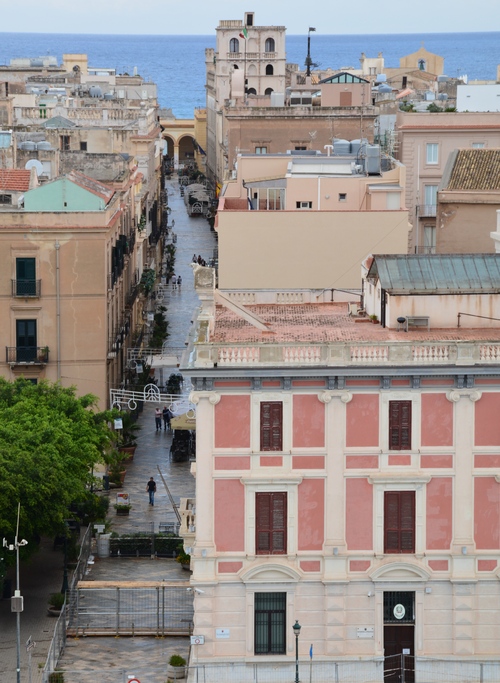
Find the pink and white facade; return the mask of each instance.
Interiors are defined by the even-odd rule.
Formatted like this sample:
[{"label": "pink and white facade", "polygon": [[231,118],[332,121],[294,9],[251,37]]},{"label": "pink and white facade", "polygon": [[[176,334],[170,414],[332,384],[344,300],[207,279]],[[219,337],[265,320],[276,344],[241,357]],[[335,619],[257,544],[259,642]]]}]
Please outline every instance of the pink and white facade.
[{"label": "pink and white facade", "polygon": [[346,303],[248,306],[238,311],[213,304],[210,278],[199,270],[195,275],[203,306],[195,324],[197,333],[185,368],[195,387],[191,398],[197,407],[196,532],[191,541],[193,584],[196,588],[194,633],[205,637],[195,652],[197,663],[236,662],[270,668],[295,661],[294,622],[300,621],[299,657],[305,662],[313,642],[315,663],[350,666],[355,680],[381,680],[385,676],[396,681],[401,652],[409,657],[407,676],[432,676],[434,659],[447,660],[446,669],[459,675],[461,662],[488,663],[491,681],[500,671],[500,366],[500,327],[398,330],[395,326],[360,324],[348,316]]}]

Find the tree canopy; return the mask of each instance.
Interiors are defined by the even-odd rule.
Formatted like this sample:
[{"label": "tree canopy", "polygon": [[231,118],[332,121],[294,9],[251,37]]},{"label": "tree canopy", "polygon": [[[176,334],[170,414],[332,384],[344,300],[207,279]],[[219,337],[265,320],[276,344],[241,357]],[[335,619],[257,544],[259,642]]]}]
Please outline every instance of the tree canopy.
[{"label": "tree canopy", "polygon": [[44,381],[36,385],[21,379],[11,383],[0,377],[0,538],[7,537],[11,543],[15,534],[18,502],[21,502],[20,537],[29,540],[32,551],[37,537],[59,533],[69,513],[71,503],[84,499],[87,494],[93,466],[103,460],[112,440],[112,433],[108,426],[112,412],[96,412],[96,397],[89,395],[77,397],[75,388],[66,388]]}]

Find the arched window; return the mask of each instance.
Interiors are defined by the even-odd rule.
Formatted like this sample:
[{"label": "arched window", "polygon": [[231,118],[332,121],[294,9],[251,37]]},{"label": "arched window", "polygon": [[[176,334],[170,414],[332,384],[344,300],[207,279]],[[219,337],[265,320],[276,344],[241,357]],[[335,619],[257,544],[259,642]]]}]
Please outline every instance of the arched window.
[{"label": "arched window", "polygon": [[274,74],[274,70],[273,65],[269,64],[267,65],[266,66],[266,75],[272,75]]},{"label": "arched window", "polygon": [[419,70],[425,71],[426,69],[426,63],[424,59],[419,59],[418,62],[418,66]]},{"label": "arched window", "polygon": [[265,42],[265,52],[275,52],[275,40],[272,38],[267,38]]},{"label": "arched window", "polygon": [[239,69],[239,66],[236,64],[234,64],[233,67],[234,70]]},{"label": "arched window", "polygon": [[271,88],[267,88],[265,91],[265,95],[270,96],[273,91],[273,89]]},{"label": "arched window", "polygon": [[255,89],[256,88],[250,88],[247,90],[247,94],[250,95],[256,95],[257,93]]},{"label": "arched window", "polygon": [[239,53],[239,40],[236,38],[232,38],[230,41],[229,45],[229,49],[230,53]]}]

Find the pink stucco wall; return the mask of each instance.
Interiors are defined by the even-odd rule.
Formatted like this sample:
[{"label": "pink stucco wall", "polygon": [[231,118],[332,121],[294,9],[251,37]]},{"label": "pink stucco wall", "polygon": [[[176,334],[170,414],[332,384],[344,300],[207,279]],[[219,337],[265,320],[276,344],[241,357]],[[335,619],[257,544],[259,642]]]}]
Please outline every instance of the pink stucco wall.
[{"label": "pink stucco wall", "polygon": [[421,468],[449,468],[453,467],[453,457],[450,453],[450,455],[421,455]]},{"label": "pink stucco wall", "polygon": [[348,478],[346,481],[346,539],[348,550],[372,550],[373,546],[373,488],[366,478]]},{"label": "pink stucco wall", "polygon": [[411,466],[411,455],[388,455],[388,466]]},{"label": "pink stucco wall", "polygon": [[316,394],[310,394],[300,395],[293,395],[293,446],[296,448],[319,448],[324,447],[325,441],[325,404],[321,403]]},{"label": "pink stucco wall", "polygon": [[220,457],[214,457],[214,470],[250,470],[250,457],[248,456],[236,457],[238,456]]},{"label": "pink stucco wall", "polygon": [[281,382],[278,380],[263,380],[262,383],[262,387],[274,388],[278,388],[281,387]]},{"label": "pink stucco wall", "polygon": [[242,568],[243,564],[242,562],[218,562],[218,573],[236,573]]},{"label": "pink stucco wall", "polygon": [[485,572],[493,571],[496,569],[497,565],[497,561],[495,560],[478,560],[478,571]]},{"label": "pink stucco wall", "polygon": [[281,467],[283,464],[283,456],[260,456],[260,467]]},{"label": "pink stucco wall", "polygon": [[428,378],[430,379],[422,379],[421,382],[421,386],[453,386],[454,384],[454,380],[452,379],[432,379]]},{"label": "pink stucco wall", "polygon": [[309,456],[292,456],[292,469],[324,469],[325,465],[325,460],[324,456],[315,456],[311,455]]},{"label": "pink stucco wall", "polygon": [[368,570],[371,566],[371,562],[366,560],[351,560],[349,563],[349,570],[352,572],[364,572]]},{"label": "pink stucco wall", "polygon": [[493,468],[500,469],[500,455],[475,454],[474,459],[474,466],[477,468]]},{"label": "pink stucco wall", "polygon": [[300,567],[302,571],[307,572],[319,572],[321,568],[321,564],[320,561],[301,561],[300,563]]},{"label": "pink stucco wall", "polygon": [[214,542],[218,552],[237,551],[243,551],[245,544],[244,532],[245,524],[245,511],[244,486],[238,479],[232,480],[214,480]]},{"label": "pink stucco wall", "polygon": [[298,487],[298,550],[322,550],[324,539],[324,491],[325,483],[323,479],[305,479]]},{"label": "pink stucco wall", "polygon": [[453,446],[453,404],[446,398],[446,394],[442,393],[423,393],[421,397],[421,445],[425,447]]},{"label": "pink stucco wall", "polygon": [[220,401],[215,407],[215,435],[214,442],[215,448],[250,448],[250,395],[235,395],[233,396],[222,396]]},{"label": "pink stucco wall", "polygon": [[410,386],[410,380],[408,379],[404,379],[398,380],[394,379],[391,381],[391,385],[394,386]]},{"label": "pink stucco wall", "polygon": [[377,469],[379,465],[379,455],[361,456],[351,456],[347,455],[346,458],[346,469]]},{"label": "pink stucco wall", "polygon": [[346,407],[346,447],[379,446],[379,394],[355,394]]},{"label": "pink stucco wall", "polygon": [[476,477],[474,480],[474,536],[477,550],[495,550],[500,549],[500,484],[497,483],[494,477]]},{"label": "pink stucco wall", "polygon": [[475,446],[496,446],[500,445],[500,419],[497,418],[500,414],[500,393],[492,392],[493,393],[484,392],[481,399],[474,404],[475,408]]},{"label": "pink stucco wall", "polygon": [[251,382],[247,380],[233,381],[224,381],[214,381],[214,388],[223,387],[239,387],[237,388],[244,387],[251,387]]},{"label": "pink stucco wall", "polygon": [[428,550],[449,550],[452,539],[453,498],[452,479],[449,477],[433,477],[427,485],[426,494],[426,501],[427,505],[426,514],[426,546]]},{"label": "pink stucco wall", "polygon": [[292,387],[325,387],[326,383],[324,380],[292,380]]},{"label": "pink stucco wall", "polygon": [[449,564],[447,560],[429,560],[428,564],[429,568],[433,571],[448,571],[449,567]]}]

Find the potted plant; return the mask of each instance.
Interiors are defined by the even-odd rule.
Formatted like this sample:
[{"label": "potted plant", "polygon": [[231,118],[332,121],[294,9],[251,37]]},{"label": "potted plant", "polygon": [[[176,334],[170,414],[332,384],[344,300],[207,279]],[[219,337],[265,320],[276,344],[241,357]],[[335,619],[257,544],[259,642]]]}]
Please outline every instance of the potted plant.
[{"label": "potted plant", "polygon": [[38,360],[43,363],[47,363],[48,362],[49,352],[49,348],[48,346],[44,346],[39,349],[38,354]]},{"label": "potted plant", "polygon": [[132,461],[137,445],[136,435],[142,427],[134,421],[134,420],[129,412],[123,411],[125,412],[119,414],[122,421],[122,428],[119,436],[118,449],[120,453],[128,454],[127,461]]},{"label": "potted plant", "polygon": [[48,616],[59,616],[61,612],[66,599],[65,593],[60,592],[51,594],[48,603],[49,604],[48,611]]},{"label": "potted plant", "polygon": [[120,504],[115,504],[114,507],[118,516],[128,515],[132,506],[129,504],[118,503]]},{"label": "potted plant", "polygon": [[173,680],[173,681],[185,678],[186,672],[186,661],[181,655],[175,654],[170,657],[169,662],[167,668],[167,675],[169,681]]},{"label": "potted plant", "polygon": [[179,545],[177,549],[177,554],[176,561],[181,564],[181,567],[186,570],[190,570],[190,566],[191,556],[185,552],[183,546]]},{"label": "potted plant", "polygon": [[55,671],[49,674],[49,683],[64,683],[64,673],[61,671]]},{"label": "potted plant", "polygon": [[373,315],[375,314],[369,316],[373,324],[378,324],[378,319],[377,315]]}]

